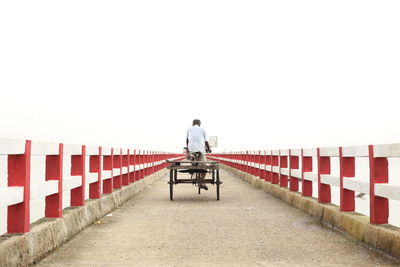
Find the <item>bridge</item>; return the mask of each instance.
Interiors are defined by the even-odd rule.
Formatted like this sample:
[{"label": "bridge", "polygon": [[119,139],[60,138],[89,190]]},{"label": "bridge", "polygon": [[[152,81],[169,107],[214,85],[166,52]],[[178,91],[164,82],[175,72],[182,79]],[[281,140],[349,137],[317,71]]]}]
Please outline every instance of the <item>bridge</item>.
[{"label": "bridge", "polygon": [[318,148],[244,151],[211,154],[207,158],[221,162],[221,201],[216,201],[213,187],[199,195],[194,187],[189,185],[176,186],[173,202],[169,200],[167,181],[166,160],[182,159],[183,155],[179,153],[152,151],[135,148],[115,148],[47,143],[21,140],[0,139],[0,266],[24,266],[36,263],[40,266],[74,265],[79,266],[200,266],[207,265],[216,266],[335,265],[399,265],[400,249],[399,190],[400,144]]}]

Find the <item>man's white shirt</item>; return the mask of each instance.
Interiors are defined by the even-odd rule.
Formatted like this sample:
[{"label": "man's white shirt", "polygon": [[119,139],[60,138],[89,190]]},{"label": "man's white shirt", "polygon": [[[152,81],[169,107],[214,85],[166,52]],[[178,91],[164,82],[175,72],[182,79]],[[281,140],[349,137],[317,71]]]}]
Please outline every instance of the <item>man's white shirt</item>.
[{"label": "man's white shirt", "polygon": [[190,152],[200,152],[205,155],[206,154],[205,147],[205,141],[209,142],[207,134],[204,129],[198,126],[199,125],[194,125],[187,130],[187,138],[189,141],[188,148]]}]

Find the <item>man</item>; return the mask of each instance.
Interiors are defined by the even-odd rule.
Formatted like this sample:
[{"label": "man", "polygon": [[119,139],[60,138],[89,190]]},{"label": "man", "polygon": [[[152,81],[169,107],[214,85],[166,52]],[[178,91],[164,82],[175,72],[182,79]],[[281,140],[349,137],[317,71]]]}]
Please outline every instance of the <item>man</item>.
[{"label": "man", "polygon": [[[201,123],[201,121],[197,119],[195,119],[194,121],[193,119],[192,127],[190,127],[187,131],[186,143],[189,153],[193,153],[198,152],[201,154],[199,159],[201,160],[199,161],[206,161],[206,157],[205,156],[206,152],[211,154],[211,150],[208,142],[208,138],[207,134],[204,129],[200,127]],[[206,186],[203,181],[206,175],[206,173],[202,173],[201,175],[201,179],[199,182],[199,187],[208,190],[207,184]]]}]

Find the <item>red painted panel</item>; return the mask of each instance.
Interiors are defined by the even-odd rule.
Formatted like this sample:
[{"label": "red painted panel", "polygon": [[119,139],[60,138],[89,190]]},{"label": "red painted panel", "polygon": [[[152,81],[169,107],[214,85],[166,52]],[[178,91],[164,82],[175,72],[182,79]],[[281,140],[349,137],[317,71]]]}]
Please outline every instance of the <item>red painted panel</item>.
[{"label": "red painted panel", "polygon": [[[267,160],[266,151],[264,151],[264,155],[259,156],[261,157],[260,162],[261,164],[266,165]],[[260,177],[261,179],[266,180],[267,174],[265,167],[264,165],[264,169],[261,170]]]},{"label": "red painted panel", "polygon": [[120,168],[122,165],[122,159],[121,155],[114,155],[113,162],[113,168]]},{"label": "red painted panel", "polygon": [[281,156],[280,168],[287,168],[288,166],[288,157],[286,156]]},{"label": "red painted panel", "polygon": [[90,156],[90,162],[89,166],[91,174],[92,173],[97,173],[98,175],[98,181],[90,184],[89,187],[89,198],[93,199],[97,199],[101,198],[101,190],[100,186],[101,182],[101,178],[102,172],[101,173],[102,168],[101,163],[102,165],[102,147],[99,147],[99,155],[96,155]]},{"label": "red painted panel", "polygon": [[278,166],[279,164],[279,156],[272,156],[272,166]]},{"label": "red painted panel", "polygon": [[[144,161],[143,153],[144,153],[143,151],[139,150],[138,153],[138,163],[139,165],[143,165]],[[139,179],[143,179],[144,177],[144,171],[145,170],[141,169],[139,171]]]},{"label": "red painted panel", "polygon": [[389,215],[389,202],[387,198],[380,197],[375,195],[375,184],[380,183],[388,183],[388,162],[387,158],[374,158],[374,150],[372,145],[370,145],[369,148],[370,173],[370,224],[387,224]]},{"label": "red painted panel", "polygon": [[152,175],[155,171],[155,157],[154,152],[151,152],[151,173]]},{"label": "red painted panel", "polygon": [[25,233],[29,231],[30,227],[30,175],[31,153],[31,141],[27,139],[25,146],[25,153],[21,155],[8,155],[8,186],[24,186],[24,193],[23,202],[15,205],[8,206],[7,228],[7,232],[11,234],[18,233]]},{"label": "red painted panel", "polygon": [[[123,155],[122,158],[122,166],[124,167],[128,167],[129,163],[129,156],[127,155]],[[129,149],[128,152],[129,154]]]},{"label": "red painted panel", "polygon": [[[129,160],[129,165],[133,165],[135,164],[134,161],[134,151],[128,150]],[[136,167],[133,167],[133,169],[129,174],[129,183],[133,183],[135,180],[135,173],[134,168]]]},{"label": "red painted panel", "polygon": [[144,166],[143,173],[143,178],[147,176],[148,176],[148,169],[147,165],[148,159],[148,151],[144,151],[143,157],[142,161],[144,165],[143,168]]},{"label": "red painted panel", "polygon": [[[286,156],[281,156],[281,151],[279,151],[279,172],[280,172],[282,168],[287,168],[288,166],[288,157]],[[287,187],[288,185],[288,176],[286,175],[279,174],[279,183],[280,187]]]},{"label": "red painted panel", "polygon": [[249,155],[248,151],[246,151],[245,158],[244,157],[245,163],[245,171],[246,173],[250,173],[249,160]]},{"label": "red painted panel", "polygon": [[331,164],[330,157],[320,157],[320,173],[323,174],[330,174],[331,172]]},{"label": "red painted panel", "polygon": [[59,155],[50,155],[46,156],[46,180],[58,180],[58,193],[46,196],[45,201],[45,217],[50,218],[62,218],[62,187],[63,165],[63,144],[59,144]]},{"label": "red painted panel", "polygon": [[339,148],[340,170],[340,210],[344,212],[354,212],[355,210],[355,192],[351,190],[345,189],[343,183],[344,177],[354,177],[355,175],[355,158],[353,157],[343,157],[342,151],[342,147]]},{"label": "red painted panel", "polygon": [[129,184],[129,173],[125,173],[127,174],[122,174],[121,176],[122,182],[122,186],[130,185]]},{"label": "red painted panel", "polygon": [[[122,185],[124,186],[129,185],[129,154],[129,148],[127,151],[128,154],[122,156],[122,166],[128,168],[127,173],[122,175]],[[122,169],[121,167],[121,171],[122,173]]]},{"label": "red painted panel", "polygon": [[133,177],[134,181],[140,180],[139,179],[139,174],[136,166],[138,163],[138,158],[136,148],[134,151],[133,159],[134,169],[134,173]]},{"label": "red painted panel", "polygon": [[99,155],[91,155],[89,159],[90,160],[89,165],[89,172],[91,173],[95,173],[99,172],[100,168],[101,160]]},{"label": "red painted panel", "polygon": [[343,160],[343,176],[346,177],[354,177],[355,175],[355,157],[344,157]]},{"label": "red painted panel", "polygon": [[318,169],[318,202],[321,203],[330,203],[331,201],[331,190],[330,185],[326,184],[321,183],[321,175],[324,174],[330,174],[331,170],[330,157],[321,157],[320,154],[320,148],[317,149]]},{"label": "red painted panel", "polygon": [[112,170],[112,165],[113,163],[112,156],[104,156],[103,159],[103,165],[104,170]]},{"label": "red painted panel", "polygon": [[113,168],[118,169],[120,169],[120,174],[113,176],[113,189],[121,189],[122,187],[122,158],[121,153],[122,155],[122,149],[120,149],[119,154],[115,155],[114,153],[113,158]]},{"label": "red painted panel", "polygon": [[72,155],[71,158],[71,175],[73,176],[77,176],[82,174],[84,166],[83,167],[82,160],[82,155]]},{"label": "red painted panel", "polygon": [[272,165],[272,156],[271,155],[267,155],[266,158],[266,164],[268,165]]},{"label": "red painted panel", "polygon": [[280,187],[288,187],[288,176],[286,175],[282,175],[281,173],[279,181]]},{"label": "red painted panel", "polygon": [[374,182],[377,183],[388,183],[388,162],[387,158],[374,158],[375,162],[374,165]]},{"label": "red painted panel", "polygon": [[[290,181],[289,190],[295,192],[297,192],[299,189],[299,182],[297,177],[294,177],[290,175]],[[290,161],[290,170],[295,169],[299,169],[299,157],[297,156],[291,156],[289,157]]]},{"label": "red painted panel", "polygon": [[303,171],[306,172],[312,172],[313,168],[312,163],[312,157],[303,157]]},{"label": "red painted panel", "polygon": [[272,184],[278,184],[279,182],[279,174],[274,172],[270,172],[272,173],[272,181],[271,179]]},{"label": "red painted panel", "polygon": [[291,169],[299,169],[299,157],[297,156],[290,156],[290,165]]},{"label": "red painted panel", "polygon": [[81,176],[81,186],[78,187],[71,190],[71,206],[84,206],[85,204],[85,174],[85,169],[86,151],[86,147],[84,144],[82,147],[82,154],[80,155],[73,155],[71,158],[71,175],[77,176]]},{"label": "red painted panel", "polygon": [[311,197],[312,195],[312,181],[306,180],[304,178],[304,172],[312,172],[313,167],[312,164],[312,157],[307,157],[303,156],[303,149],[302,151],[302,196],[307,196]]},{"label": "red painted panel", "polygon": [[[114,150],[112,147],[111,151],[111,155],[103,157],[103,169],[109,171],[113,171],[113,167],[112,169],[113,163],[113,158]],[[104,194],[108,194],[112,193],[113,187],[113,180],[114,179],[110,178],[109,179],[103,180],[103,192]],[[112,173],[111,176],[112,177]]]}]

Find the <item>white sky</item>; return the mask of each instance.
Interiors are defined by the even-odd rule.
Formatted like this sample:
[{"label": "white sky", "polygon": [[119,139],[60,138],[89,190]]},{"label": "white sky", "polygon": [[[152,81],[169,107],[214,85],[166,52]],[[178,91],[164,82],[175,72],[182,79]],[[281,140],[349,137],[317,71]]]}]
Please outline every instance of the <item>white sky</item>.
[{"label": "white sky", "polygon": [[221,150],[289,148],[400,142],[399,108],[400,70],[400,1],[324,1],[252,0],[152,1],[55,1],[0,1],[0,137],[6,137],[81,144],[132,147],[160,150],[180,151],[184,144],[186,131],[195,117],[201,119],[208,134],[218,136]]}]

